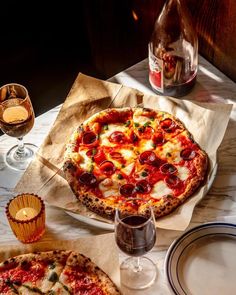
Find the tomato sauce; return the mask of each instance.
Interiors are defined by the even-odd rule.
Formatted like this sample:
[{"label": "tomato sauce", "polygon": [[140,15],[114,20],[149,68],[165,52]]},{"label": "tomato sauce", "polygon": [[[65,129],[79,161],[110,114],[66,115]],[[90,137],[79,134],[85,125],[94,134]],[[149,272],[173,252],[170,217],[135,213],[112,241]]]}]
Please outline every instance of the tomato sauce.
[{"label": "tomato sauce", "polygon": [[[89,275],[83,268],[75,266],[76,267],[72,267],[64,272],[64,274],[66,277],[66,282],[70,284],[71,287],[72,285],[73,290],[73,294],[90,295],[104,295],[104,293],[100,287],[96,284],[96,281],[93,281],[93,279],[87,276]],[[96,278],[97,277],[93,278],[96,279]]]},{"label": "tomato sauce", "polygon": [[[41,262],[35,262],[35,264],[30,262],[29,265],[28,262],[27,263],[28,265],[23,266],[20,266],[17,268],[12,269],[7,272],[4,276],[9,277],[11,282],[19,282],[22,284],[26,282],[36,283],[39,280],[43,278],[45,274],[45,270],[47,266],[45,263]],[[1,277],[3,278],[3,276],[1,273]]]}]

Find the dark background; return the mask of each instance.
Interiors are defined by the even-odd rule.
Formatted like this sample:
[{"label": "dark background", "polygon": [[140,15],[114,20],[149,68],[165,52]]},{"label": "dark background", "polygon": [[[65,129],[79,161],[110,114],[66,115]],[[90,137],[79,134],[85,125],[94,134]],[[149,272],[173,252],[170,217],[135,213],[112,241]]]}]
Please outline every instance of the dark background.
[{"label": "dark background", "polygon": [[[154,22],[162,7],[165,0],[105,0],[51,1],[6,1],[1,4],[0,31],[1,40],[0,53],[0,85],[12,82],[21,83],[28,88],[34,107],[36,115],[40,114],[64,101],[76,77],[79,72],[102,79],[106,79],[147,57],[147,45],[153,28]],[[236,41],[235,37],[236,25],[236,6],[234,0],[185,0],[189,9],[199,37],[199,52],[227,75],[236,81]]]}]

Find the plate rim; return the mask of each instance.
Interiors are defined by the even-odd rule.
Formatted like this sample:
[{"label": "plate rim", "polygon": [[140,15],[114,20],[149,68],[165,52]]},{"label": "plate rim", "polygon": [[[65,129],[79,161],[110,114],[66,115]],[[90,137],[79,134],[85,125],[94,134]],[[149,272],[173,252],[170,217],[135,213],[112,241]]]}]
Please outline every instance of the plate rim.
[{"label": "plate rim", "polygon": [[108,230],[114,230],[114,224],[108,223],[101,221],[85,216],[66,210],[65,211],[66,213],[72,217],[82,222],[92,226],[97,227],[101,229]]},{"label": "plate rim", "polygon": [[[176,292],[176,290],[172,287],[175,287],[171,282],[168,270],[169,268],[169,261],[172,253],[185,238],[189,236],[198,231],[201,231],[207,228],[234,228],[236,231],[236,224],[234,223],[227,222],[221,221],[211,221],[213,222],[209,222],[195,226],[186,231],[172,242],[167,251],[165,256],[164,265],[164,275],[168,283],[168,286],[170,290],[171,290],[173,294],[178,295],[186,294],[185,292],[183,293]],[[222,231],[222,234],[226,235],[226,233]]]},{"label": "plate rim", "polygon": [[[65,212],[66,213],[72,217],[82,222],[93,226],[101,229],[108,230],[114,230],[114,224],[108,223],[98,220],[85,216],[79,214],[68,210],[64,210]],[[216,162],[211,172],[210,178],[208,179],[207,188],[206,192],[204,196],[208,193],[216,177],[218,168],[218,163]]]}]

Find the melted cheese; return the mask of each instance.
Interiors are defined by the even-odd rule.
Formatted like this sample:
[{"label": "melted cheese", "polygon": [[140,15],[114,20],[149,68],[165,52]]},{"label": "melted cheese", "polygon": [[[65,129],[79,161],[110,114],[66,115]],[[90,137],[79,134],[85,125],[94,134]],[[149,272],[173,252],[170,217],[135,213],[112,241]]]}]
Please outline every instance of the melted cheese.
[{"label": "melted cheese", "polygon": [[131,160],[136,158],[136,155],[133,150],[125,149],[120,149],[119,152],[121,153],[125,160],[127,160],[131,161]]},{"label": "melted cheese", "polygon": [[[107,179],[103,180],[103,181],[99,183],[99,188],[105,198],[109,197],[113,195],[118,195],[116,194],[120,191],[118,191],[118,187],[115,182],[114,182],[111,179]],[[109,182],[107,181],[109,180]]]},{"label": "melted cheese", "polygon": [[148,140],[144,139],[146,140],[141,140],[139,148],[140,153],[141,153],[148,150],[153,150],[154,148],[153,142],[152,140]]},{"label": "melted cheese", "polygon": [[[126,165],[128,165],[128,163],[133,162],[136,158],[137,157],[133,150],[127,149],[118,149],[117,152],[121,154],[121,155],[125,160]],[[107,158],[114,164],[116,168],[121,169],[122,169],[123,163],[122,161],[119,161],[119,159],[115,159],[112,157],[111,157],[109,153],[106,154]]]},{"label": "melted cheese", "polygon": [[151,197],[159,199],[160,198],[164,196],[172,193],[172,190],[168,187],[164,181],[161,181],[157,182],[154,186],[152,190]]},{"label": "melted cheese", "polygon": [[[181,143],[176,141],[177,142],[168,142],[162,146],[162,147],[159,151],[159,153],[160,157],[165,159],[167,156],[169,161],[170,160],[173,163],[177,163],[181,161],[183,159],[180,156],[180,152],[182,148],[181,145]],[[168,153],[168,157],[167,155]]]},{"label": "melted cheese", "polygon": [[80,154],[74,152],[70,152],[72,153],[69,153],[71,159],[76,163],[80,163],[82,159],[80,155]]},{"label": "melted cheese", "polygon": [[109,137],[113,132],[118,131],[125,133],[126,130],[127,132],[127,128],[123,123],[121,124],[109,124],[108,126],[108,130],[104,130],[101,134],[100,132],[100,144],[106,146],[113,146],[116,144],[114,144],[109,141]]},{"label": "melted cheese", "polygon": [[181,166],[183,167],[177,167],[176,165],[176,167],[178,171],[178,172],[177,176],[183,181],[187,179],[189,177],[190,173],[189,169],[187,167]]},{"label": "melted cheese", "polygon": [[141,116],[137,114],[134,114],[133,119],[134,123],[137,123],[141,125],[139,126],[143,126],[146,122],[150,122],[150,118],[149,118],[145,116]]},{"label": "melted cheese", "polygon": [[121,168],[121,172],[125,173],[126,175],[130,175],[134,167],[135,163],[131,163],[125,167],[122,169]]},{"label": "melted cheese", "polygon": [[91,169],[92,163],[92,159],[87,156],[86,153],[88,151],[84,150],[82,150],[78,153],[80,153],[80,167],[84,170],[89,171]]},{"label": "melted cheese", "polygon": [[134,110],[133,117],[134,118],[140,116],[143,114],[143,109],[141,108],[137,108]]},{"label": "melted cheese", "polygon": [[105,198],[107,198],[111,196],[117,196],[120,194],[119,191],[119,187],[125,183],[126,183],[126,180],[124,179],[118,179],[117,174],[113,174],[112,177],[112,179],[105,179],[99,183],[99,188]]}]

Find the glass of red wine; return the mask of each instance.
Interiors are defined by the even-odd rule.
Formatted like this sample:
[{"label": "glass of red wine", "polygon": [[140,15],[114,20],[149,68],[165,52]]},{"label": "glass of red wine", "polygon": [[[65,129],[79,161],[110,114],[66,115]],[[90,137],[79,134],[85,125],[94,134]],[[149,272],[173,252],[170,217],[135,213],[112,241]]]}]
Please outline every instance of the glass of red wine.
[{"label": "glass of red wine", "polygon": [[[130,289],[135,289],[137,290],[147,288],[155,281],[157,274],[157,269],[153,261],[143,255],[149,252],[155,244],[156,238],[155,218],[151,207],[146,206],[145,213],[139,213],[138,211],[134,214],[122,213],[121,207],[116,209],[115,220],[115,237],[117,245],[123,252],[131,257],[125,259],[120,266],[121,280],[122,285]],[[136,198],[128,202],[136,205],[138,201]]]},{"label": "glass of red wine", "polygon": [[13,146],[7,153],[5,159],[7,164],[12,168],[19,170],[25,170],[34,155],[37,148],[35,145],[28,143],[24,145],[23,138],[32,128],[34,124],[35,115],[27,89],[22,85],[15,83],[10,83],[5,85],[0,88],[0,127],[3,132],[9,136],[14,137],[18,139],[18,145]]}]

